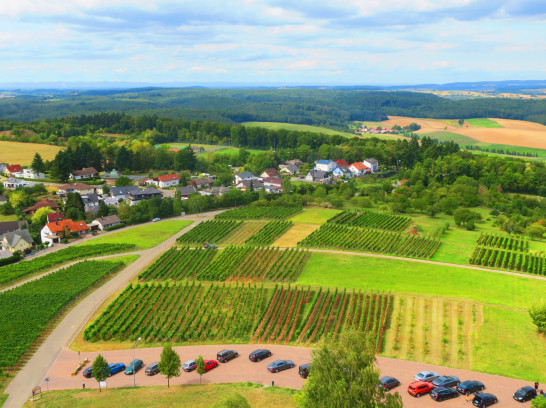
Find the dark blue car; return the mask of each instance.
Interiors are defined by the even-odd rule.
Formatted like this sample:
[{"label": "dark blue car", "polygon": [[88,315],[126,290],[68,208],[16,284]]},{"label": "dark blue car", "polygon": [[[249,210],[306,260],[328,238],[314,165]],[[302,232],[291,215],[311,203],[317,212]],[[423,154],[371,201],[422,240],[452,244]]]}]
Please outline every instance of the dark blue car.
[{"label": "dark blue car", "polygon": [[111,376],[119,372],[124,371],[126,367],[125,364],[121,363],[112,363],[108,365],[109,372],[109,376]]}]

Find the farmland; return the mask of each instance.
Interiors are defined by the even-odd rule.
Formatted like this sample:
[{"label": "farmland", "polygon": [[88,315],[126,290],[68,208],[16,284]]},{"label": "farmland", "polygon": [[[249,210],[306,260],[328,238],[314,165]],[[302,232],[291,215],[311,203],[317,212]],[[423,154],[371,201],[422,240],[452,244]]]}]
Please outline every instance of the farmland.
[{"label": "farmland", "polygon": [[321,133],[329,135],[341,135],[347,137],[354,137],[351,133],[339,131],[328,128],[317,126],[298,124],[275,122],[244,122],[243,125],[247,127],[258,127],[266,129],[271,129],[275,130],[282,129],[297,131],[306,131],[316,133]]},{"label": "farmland", "polygon": [[236,245],[243,244],[249,239],[250,239],[267,224],[267,220],[259,220],[257,221],[246,221],[237,228],[233,230],[221,240],[218,242],[224,245]]},{"label": "farmland", "polygon": [[411,222],[409,217],[396,216],[387,214],[383,214],[370,211],[365,211],[348,210],[327,221],[329,222],[352,226],[377,228],[392,231],[401,231]]},{"label": "farmland", "polygon": [[228,220],[210,220],[200,224],[177,239],[178,243],[193,244],[201,244],[204,242],[215,242],[220,241],[227,236],[234,230],[242,224],[242,221]]},{"label": "farmland", "polygon": [[0,141],[0,151],[2,151],[2,162],[15,163],[22,165],[30,165],[36,153],[39,152],[44,161],[48,160],[52,161],[57,153],[62,148],[58,146],[30,143],[25,143],[6,141]]},{"label": "farmland", "polygon": [[144,271],[139,276],[140,281],[157,280],[165,280],[169,279],[176,280],[180,280],[194,276],[210,263],[216,252],[212,250],[206,250],[201,247],[191,250],[189,246],[178,249],[172,248],[165,252]]},{"label": "farmland", "polygon": [[234,209],[218,214],[215,218],[220,219],[237,219],[241,220],[258,219],[283,219],[302,211],[302,207],[295,206],[291,207],[281,206],[248,206]]},{"label": "farmland", "polygon": [[277,238],[294,224],[290,221],[272,221],[267,224],[254,235],[244,242],[248,244],[261,245],[269,245],[273,243]]}]

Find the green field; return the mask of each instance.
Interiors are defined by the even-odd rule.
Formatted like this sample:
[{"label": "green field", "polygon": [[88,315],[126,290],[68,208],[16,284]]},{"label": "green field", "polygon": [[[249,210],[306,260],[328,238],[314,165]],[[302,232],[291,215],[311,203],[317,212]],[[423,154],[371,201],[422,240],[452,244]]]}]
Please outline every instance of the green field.
[{"label": "green field", "polygon": [[96,390],[69,390],[45,392],[39,401],[25,403],[24,408],[103,408],[120,407],[143,408],[153,407],[157,408],[184,407],[208,408],[229,396],[238,393],[244,396],[253,408],[281,407],[285,408],[296,407],[293,397],[295,391],[290,389],[275,387],[264,388],[261,384],[243,383],[228,384],[178,385],[168,388],[164,386],[158,386],[130,388],[111,388],[104,392]]},{"label": "green field", "polygon": [[17,221],[17,215],[14,214],[10,215],[4,215],[0,214],[0,222],[15,221]]},{"label": "green field", "polygon": [[487,118],[473,118],[471,119],[466,119],[465,122],[471,125],[471,126],[485,128],[500,128],[504,127],[502,126],[497,122]]},{"label": "green field", "polygon": [[546,301],[546,281],[492,272],[391,259],[324,253],[313,253],[294,284],[343,288],[387,291],[406,294],[424,294],[436,297],[444,297],[466,299],[489,304],[519,308],[526,308],[540,301]]},{"label": "green field", "polygon": [[329,135],[339,135],[347,137],[353,137],[354,135],[350,133],[331,129],[323,127],[307,125],[275,122],[245,122],[241,124],[247,127],[257,127],[274,130],[283,129],[295,131],[304,131],[317,133],[321,133]]},{"label": "green field", "polygon": [[439,142],[443,142],[452,141],[459,144],[460,146],[471,145],[477,145],[481,143],[477,140],[467,136],[452,132],[446,131],[437,131],[433,132],[420,134],[421,137],[429,137],[433,139],[437,139]]},{"label": "green field", "polygon": [[329,219],[343,211],[341,210],[326,209],[317,207],[310,208],[304,208],[303,211],[288,220],[296,223],[323,224]]},{"label": "green field", "polygon": [[130,243],[134,244],[140,249],[147,249],[159,244],[177,232],[191,224],[193,221],[181,220],[167,220],[160,222],[147,224],[139,227],[129,228],[114,232],[108,235],[89,240],[79,245],[89,245],[103,243]]}]

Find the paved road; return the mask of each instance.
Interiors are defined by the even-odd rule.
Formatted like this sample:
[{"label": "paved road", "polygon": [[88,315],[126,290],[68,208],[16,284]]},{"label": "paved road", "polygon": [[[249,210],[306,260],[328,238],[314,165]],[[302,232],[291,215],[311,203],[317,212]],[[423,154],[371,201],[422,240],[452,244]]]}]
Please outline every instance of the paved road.
[{"label": "paved road", "polygon": [[47,372],[63,348],[69,344],[90,318],[95,310],[95,308],[116,292],[122,290],[133,277],[143,270],[159,255],[176,242],[176,238],[203,221],[213,218],[219,211],[195,215],[179,217],[176,218],[196,221],[155,247],[137,252],[141,257],[119,273],[113,278],[90,294],[74,307],[62,320],[10,383],[5,392],[10,395],[4,404],[3,408],[20,408],[29,397],[33,386],[42,382],[46,376]]},{"label": "paved road", "polygon": [[[201,355],[206,359],[214,359],[218,351],[224,348],[238,350],[239,357],[204,374],[202,378],[203,383],[255,382],[270,386],[273,380],[277,386],[301,389],[305,381],[298,374],[297,366],[311,361],[311,349],[307,348],[291,346],[252,344],[242,345],[203,345],[174,347],[181,357],[182,362]],[[411,396],[406,392],[408,384],[412,381],[413,376],[422,370],[432,370],[444,375],[454,375],[463,380],[473,379],[481,381],[486,385],[486,391],[495,394],[499,399],[498,408],[529,407],[530,401],[522,404],[513,400],[512,395],[515,390],[530,383],[510,378],[414,362],[378,357],[378,365],[382,375],[389,375],[399,379],[402,385],[395,390],[401,394],[405,408],[417,408],[438,407],[438,403],[426,395],[418,399]],[[70,376],[78,362],[78,354],[68,348],[64,348],[48,373],[50,390],[67,389],[81,389],[84,383],[87,388],[99,388],[95,379],[85,379],[80,371],[76,376]],[[102,353],[109,363],[118,362],[129,363],[133,358],[133,349],[114,351],[106,351]],[[141,369],[135,376],[134,380],[137,386],[152,385],[166,385],[166,378],[160,374],[152,377],[146,376]],[[142,359],[146,365],[159,360],[162,348],[138,348],[135,353],[136,358]],[[275,374],[269,373],[265,367],[275,359],[286,359],[294,361],[297,367]],[[133,385],[133,377],[120,372],[107,380],[107,387],[129,387]],[[256,348],[266,348],[272,351],[273,356],[258,363],[249,362],[247,355]],[[192,384],[199,383],[199,375],[194,372],[188,373],[182,372],[180,377],[171,379],[171,385]],[[466,398],[461,396],[440,405],[449,407],[467,407]],[[81,353],[81,358],[87,358],[92,362],[98,353]],[[41,385],[44,390],[47,386],[44,381]]]}]

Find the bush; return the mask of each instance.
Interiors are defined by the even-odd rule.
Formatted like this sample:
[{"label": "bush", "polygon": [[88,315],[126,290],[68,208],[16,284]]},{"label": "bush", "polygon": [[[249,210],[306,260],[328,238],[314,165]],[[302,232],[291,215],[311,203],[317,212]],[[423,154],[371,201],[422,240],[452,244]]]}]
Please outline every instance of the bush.
[{"label": "bush", "polygon": [[546,333],[546,303],[540,305],[536,305],[529,309],[529,312],[532,322],[536,325],[539,332]]},{"label": "bush", "polygon": [[0,259],[0,266],[8,265],[14,263],[15,263],[21,260],[21,258],[20,254],[15,254],[11,256],[6,258]]},{"label": "bush", "polygon": [[105,228],[105,231],[113,231],[119,229],[120,229],[126,226],[125,223],[120,223],[120,224],[112,226]]}]

